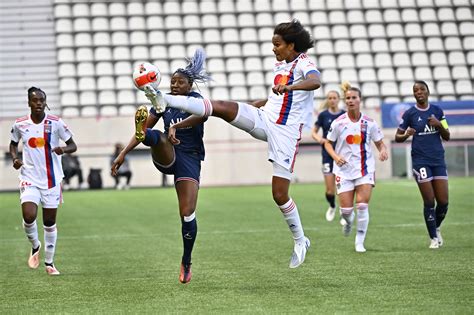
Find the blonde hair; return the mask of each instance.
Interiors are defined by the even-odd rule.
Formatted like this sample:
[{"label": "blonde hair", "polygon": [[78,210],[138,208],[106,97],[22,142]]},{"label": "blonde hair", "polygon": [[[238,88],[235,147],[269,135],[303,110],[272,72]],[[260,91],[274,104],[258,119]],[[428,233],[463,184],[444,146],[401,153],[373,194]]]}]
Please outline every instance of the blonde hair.
[{"label": "blonde hair", "polygon": [[323,111],[328,109],[329,107],[328,101],[328,97],[330,93],[336,93],[336,94],[340,100],[340,93],[335,90],[331,90],[326,94],[326,98],[321,102],[319,107],[319,111]]},{"label": "blonde hair", "polygon": [[362,94],[360,89],[356,87],[353,87],[349,81],[343,81],[340,86],[341,89],[344,97],[345,99],[346,94],[349,90],[358,92],[360,98],[362,98]]}]

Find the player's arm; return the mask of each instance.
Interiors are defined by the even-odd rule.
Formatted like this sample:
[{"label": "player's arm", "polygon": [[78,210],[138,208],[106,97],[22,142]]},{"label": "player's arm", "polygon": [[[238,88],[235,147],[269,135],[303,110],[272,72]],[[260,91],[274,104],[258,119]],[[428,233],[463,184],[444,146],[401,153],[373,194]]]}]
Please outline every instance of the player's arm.
[{"label": "player's arm", "polygon": [[305,90],[309,91],[318,89],[321,85],[320,77],[318,72],[316,71],[310,71],[306,76],[306,78],[302,81],[296,84],[292,85],[286,85],[280,84],[273,87],[272,86],[272,91],[276,94],[283,94],[293,90]]},{"label": "player's arm", "polygon": [[435,127],[439,132],[443,140],[448,141],[450,140],[450,132],[448,128],[449,128],[447,121],[443,114],[441,120],[439,120],[433,115],[431,115],[428,119],[428,124],[431,126]]},{"label": "player's arm", "polygon": [[384,161],[388,159],[388,152],[386,147],[383,141],[384,140],[382,140],[374,142],[376,147],[379,152],[379,159],[380,161]]},{"label": "player's arm", "polygon": [[409,127],[405,130],[398,128],[395,137],[395,141],[399,143],[406,141],[410,136],[414,135],[416,131],[414,128]]},{"label": "player's arm", "polygon": [[15,169],[19,169],[23,164],[22,160],[18,158],[18,143],[12,140],[10,143],[9,148],[10,155],[12,159],[13,166]]},{"label": "player's arm", "polygon": [[327,139],[326,140],[324,144],[324,148],[325,148],[327,152],[338,166],[341,166],[347,163],[344,158],[339,156],[335,151],[333,147],[333,143],[331,140]]},{"label": "player's arm", "polygon": [[324,145],[324,142],[326,142],[326,139],[325,139],[318,133],[320,128],[319,125],[314,125],[312,129],[312,134],[311,132],[312,137],[314,140],[322,145]]},{"label": "player's arm", "polygon": [[56,154],[61,155],[65,153],[72,153],[76,151],[77,150],[77,146],[72,137],[70,137],[66,142],[65,140],[66,146],[64,147],[56,147],[52,149]]},{"label": "player's arm", "polygon": [[250,103],[250,105],[251,105],[258,108],[262,107],[266,104],[267,100],[268,99],[264,99],[260,100],[257,100]]},{"label": "player's arm", "polygon": [[[140,143],[135,137],[136,136],[132,136],[132,137],[127,145],[112,162],[111,169],[111,174],[112,176],[116,176],[121,165],[122,165],[125,160],[126,155],[131,151]],[[152,114],[150,114],[150,116],[149,114],[145,123],[145,128],[152,128],[155,126],[159,119],[160,118]]]},{"label": "player's arm", "polygon": [[195,115],[192,115],[177,123],[170,126],[168,130],[168,138],[170,142],[174,145],[180,144],[180,140],[176,138],[176,129],[179,129],[192,127],[200,124],[206,121],[208,117],[203,117]]}]

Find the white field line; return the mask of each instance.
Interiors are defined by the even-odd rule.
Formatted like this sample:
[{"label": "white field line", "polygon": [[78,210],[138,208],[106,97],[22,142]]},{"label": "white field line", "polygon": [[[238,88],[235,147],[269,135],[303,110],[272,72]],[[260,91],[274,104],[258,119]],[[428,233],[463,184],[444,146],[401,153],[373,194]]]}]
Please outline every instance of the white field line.
[{"label": "white field line", "polygon": [[[109,234],[111,235],[103,234],[86,235],[66,236],[62,236],[59,232],[58,239],[61,240],[109,240],[120,239],[143,238],[157,237],[174,236],[179,235],[178,229],[175,233],[164,233],[142,234]],[[287,232],[286,227],[281,229],[262,229],[254,230],[256,229],[227,231],[220,230],[210,231],[199,231],[198,235],[239,234],[257,234],[278,233]],[[426,228],[425,224],[412,224],[409,223],[405,224],[397,224],[379,225],[375,224],[369,226],[372,229],[399,228]],[[339,228],[340,224],[331,224],[333,225],[322,228],[312,227],[304,227],[304,231],[315,231],[326,230],[330,228]],[[472,225],[474,222],[446,222],[442,227],[451,226],[459,226]],[[0,239],[0,243],[3,243],[24,241],[27,239],[22,237],[23,238]]]}]

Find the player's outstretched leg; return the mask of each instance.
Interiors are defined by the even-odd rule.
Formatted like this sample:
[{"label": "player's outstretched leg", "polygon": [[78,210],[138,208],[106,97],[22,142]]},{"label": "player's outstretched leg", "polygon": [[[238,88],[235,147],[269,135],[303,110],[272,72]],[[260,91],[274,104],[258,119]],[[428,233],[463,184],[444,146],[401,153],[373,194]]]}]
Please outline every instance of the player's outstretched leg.
[{"label": "player's outstretched leg", "polygon": [[146,121],[148,117],[148,111],[146,106],[142,105],[143,106],[139,106],[135,114],[135,137],[137,141],[142,142],[145,140],[146,130]]}]

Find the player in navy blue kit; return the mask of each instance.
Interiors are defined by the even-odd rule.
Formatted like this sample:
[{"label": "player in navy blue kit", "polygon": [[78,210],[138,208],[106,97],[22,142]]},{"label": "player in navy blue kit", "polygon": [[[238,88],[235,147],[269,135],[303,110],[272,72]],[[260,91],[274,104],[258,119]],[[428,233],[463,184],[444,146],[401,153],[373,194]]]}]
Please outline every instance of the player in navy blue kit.
[{"label": "player in navy blue kit", "polygon": [[[145,145],[150,147],[153,163],[157,169],[166,174],[173,174],[177,194],[182,225],[183,252],[179,282],[188,283],[191,279],[191,254],[197,234],[197,225],[195,215],[199,186],[201,163],[204,159],[205,153],[203,141],[204,129],[204,123],[207,118],[194,116],[178,109],[169,108],[162,113],[157,113],[153,107],[149,115],[146,106],[140,106],[135,115],[135,121],[136,133],[127,146],[114,161],[111,169],[112,175],[116,174],[126,155],[141,142]],[[171,78],[171,95],[182,95],[195,98],[203,98],[200,94],[192,91],[194,82],[208,82],[211,78],[203,69],[205,54],[202,49],[198,49],[185,69],[181,68],[175,71]],[[192,127],[182,129],[178,129],[173,126],[186,119]],[[162,132],[153,128],[161,117],[163,119],[165,130]]]},{"label": "player in navy blue kit", "polygon": [[[324,148],[324,143],[326,142],[326,138],[332,122],[346,111],[339,109],[338,105],[341,97],[337,91],[328,91],[326,98],[322,103],[320,107],[323,111],[319,113],[317,120],[312,130],[312,138],[322,145],[322,171],[324,175],[326,190],[325,195],[330,207],[326,210],[326,221],[333,221],[336,212],[335,197],[336,190],[335,189],[335,176],[332,172],[333,168],[333,160]],[[324,131],[322,136],[318,133],[320,128]]]},{"label": "player in navy blue kit", "polygon": [[445,217],[448,210],[448,177],[444,154],[444,149],[442,143],[442,139],[446,141],[450,140],[450,134],[447,121],[441,108],[428,102],[429,92],[428,85],[423,81],[416,81],[413,87],[413,93],[417,104],[406,111],[403,116],[395,137],[396,142],[403,142],[413,135],[411,150],[413,173],[415,177],[424,202],[424,216],[431,242],[429,248],[436,249],[443,245],[443,239],[440,232],[440,226]]}]

